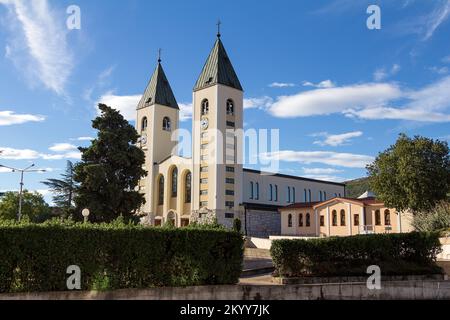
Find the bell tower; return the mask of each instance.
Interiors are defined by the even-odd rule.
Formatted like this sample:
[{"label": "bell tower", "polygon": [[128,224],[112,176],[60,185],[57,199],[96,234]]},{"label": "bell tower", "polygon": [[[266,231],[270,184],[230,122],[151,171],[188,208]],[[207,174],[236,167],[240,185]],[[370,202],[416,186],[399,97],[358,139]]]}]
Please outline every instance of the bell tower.
[{"label": "bell tower", "polygon": [[212,49],[194,88],[193,99],[193,213],[206,212],[214,214],[220,224],[231,226],[235,217],[239,217],[239,207],[242,202],[242,159],[237,158],[240,153],[242,141],[235,132],[243,129],[243,89],[222,42],[219,29],[216,41]]},{"label": "bell tower", "polygon": [[149,215],[151,220],[155,213],[156,203],[156,197],[157,173],[154,166],[158,164],[169,157],[177,154],[177,139],[173,133],[177,131],[179,124],[179,107],[161,64],[161,58],[159,57],[157,65],[141,99],[137,107],[137,115],[136,128],[141,137],[139,144],[145,154],[145,169],[149,174],[140,181],[139,188],[142,193],[144,193],[146,202],[141,211]]}]

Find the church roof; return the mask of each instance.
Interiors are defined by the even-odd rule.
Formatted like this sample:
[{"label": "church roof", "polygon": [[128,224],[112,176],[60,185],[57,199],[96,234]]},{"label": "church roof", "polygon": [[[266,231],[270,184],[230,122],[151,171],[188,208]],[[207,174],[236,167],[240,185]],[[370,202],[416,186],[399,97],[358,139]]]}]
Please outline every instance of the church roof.
[{"label": "church roof", "polygon": [[178,105],[170,85],[165,74],[160,61],[158,61],[158,64],[148,84],[143,96],[140,101],[137,108],[138,109],[156,104],[167,106],[172,108],[179,109]]},{"label": "church roof", "polygon": [[219,36],[206,62],[194,88],[194,91],[196,91],[213,85],[220,84],[224,85],[243,91],[243,89],[224,47]]}]

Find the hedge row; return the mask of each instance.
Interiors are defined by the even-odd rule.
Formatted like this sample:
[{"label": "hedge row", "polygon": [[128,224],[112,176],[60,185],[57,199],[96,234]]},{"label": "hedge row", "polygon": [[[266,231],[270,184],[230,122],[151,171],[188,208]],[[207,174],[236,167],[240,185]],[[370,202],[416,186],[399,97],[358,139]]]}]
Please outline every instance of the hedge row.
[{"label": "hedge row", "polygon": [[0,292],[67,291],[66,282],[69,276],[66,272],[69,266],[76,265],[81,268],[81,276],[82,290],[107,290],[127,288],[144,288],[164,286],[181,286],[237,283],[242,270],[243,256],[243,238],[237,233],[224,230],[201,230],[193,228],[178,229],[148,228],[138,226],[106,224],[99,225],[65,224],[53,222],[42,225],[4,223],[0,223]]},{"label": "hedge row", "polygon": [[360,235],[349,237],[342,237],[306,240],[277,240],[272,244],[271,252],[277,275],[285,277],[324,276],[359,276],[366,275],[367,266],[378,265],[383,275],[441,274],[442,270],[435,264],[436,256],[442,250],[438,233],[406,233],[399,234]]}]

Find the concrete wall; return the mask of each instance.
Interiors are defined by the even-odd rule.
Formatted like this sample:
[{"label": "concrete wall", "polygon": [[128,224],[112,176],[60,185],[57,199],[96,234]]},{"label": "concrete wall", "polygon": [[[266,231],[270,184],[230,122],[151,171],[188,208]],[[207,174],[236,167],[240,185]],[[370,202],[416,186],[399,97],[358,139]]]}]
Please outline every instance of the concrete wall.
[{"label": "concrete wall", "polygon": [[112,292],[69,292],[12,294],[0,295],[0,300],[87,300],[91,299],[106,300],[233,300],[354,300],[397,300],[450,299],[450,281],[402,281],[400,282],[382,282],[382,290],[368,290],[365,283],[350,283],[315,285],[259,285],[251,286],[245,285],[223,286],[213,286],[178,288],[155,288],[143,290],[120,290]]}]

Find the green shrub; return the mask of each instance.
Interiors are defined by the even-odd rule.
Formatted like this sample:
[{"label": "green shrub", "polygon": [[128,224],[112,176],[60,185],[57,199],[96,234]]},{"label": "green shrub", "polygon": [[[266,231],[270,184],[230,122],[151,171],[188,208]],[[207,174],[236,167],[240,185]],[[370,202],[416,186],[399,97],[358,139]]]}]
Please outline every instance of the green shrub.
[{"label": "green shrub", "polygon": [[424,232],[443,231],[450,229],[450,202],[442,201],[436,205],[433,209],[428,212],[417,213],[414,217],[413,224],[414,228],[418,231]]},{"label": "green shrub", "polygon": [[361,235],[350,237],[338,237],[321,239],[301,240],[278,240],[273,242],[271,252],[277,275],[287,277],[318,276],[357,276],[366,275],[367,266],[378,265],[383,275],[401,275],[442,273],[441,269],[435,264],[436,256],[442,250],[438,233],[406,233],[404,234],[393,234]]},{"label": "green shrub", "polygon": [[124,223],[120,220],[110,224],[81,224],[70,221],[63,222],[54,220],[40,225],[25,223],[20,224],[10,221],[0,222],[0,292],[66,291],[67,268],[72,265],[80,266],[82,290],[107,290],[127,288],[145,288],[163,286],[178,286],[228,284],[237,283],[242,270],[243,252],[243,240],[240,234],[224,230],[201,230],[193,228],[172,229],[158,228],[149,228]]},{"label": "green shrub", "polygon": [[237,219],[234,219],[233,224],[233,230],[236,232],[241,233],[242,225],[242,223],[240,219],[239,218],[235,218]]}]

